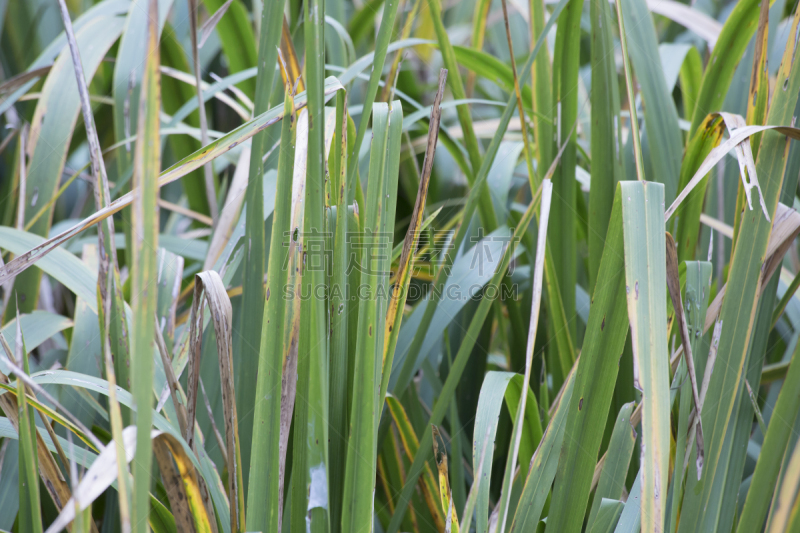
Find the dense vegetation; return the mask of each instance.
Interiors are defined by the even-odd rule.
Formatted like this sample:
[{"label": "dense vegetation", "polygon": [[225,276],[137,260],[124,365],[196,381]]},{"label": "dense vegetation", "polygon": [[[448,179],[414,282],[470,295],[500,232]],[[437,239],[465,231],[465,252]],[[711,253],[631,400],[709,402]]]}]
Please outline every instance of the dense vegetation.
[{"label": "dense vegetation", "polygon": [[788,0],[615,0],[480,0],[445,3],[438,0],[0,0],[0,531],[170,532],[381,531],[713,532],[800,531],[800,380],[800,282],[797,118],[800,90],[800,11]]}]

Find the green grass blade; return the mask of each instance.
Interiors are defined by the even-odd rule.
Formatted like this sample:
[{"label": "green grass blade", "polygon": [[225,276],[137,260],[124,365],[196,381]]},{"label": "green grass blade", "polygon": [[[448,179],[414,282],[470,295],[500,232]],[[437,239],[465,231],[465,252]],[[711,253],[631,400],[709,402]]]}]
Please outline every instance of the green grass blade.
[{"label": "green grass blade", "polygon": [[[128,10],[123,33],[120,39],[111,84],[113,103],[112,113],[114,137],[117,142],[121,142],[135,134],[138,123],[138,108],[146,49],[141,44],[141,36],[147,26],[147,9]],[[116,165],[117,174],[121,176],[130,171],[133,164],[133,152],[131,144],[127,143],[124,150],[117,152]],[[159,23],[160,33],[166,20],[165,15],[170,11],[174,0],[159,0],[159,12],[163,15]],[[127,246],[131,245],[132,233],[130,222],[130,212],[123,212],[126,222],[123,226]],[[165,106],[169,98],[169,93],[165,91]]]},{"label": "green grass blade", "polygon": [[609,533],[613,532],[625,505],[618,500],[603,498],[598,507],[599,510],[595,520],[590,519],[588,530],[589,533]]},{"label": "green grass blade", "polygon": [[[549,50],[546,48],[537,55],[531,70],[531,85],[533,89],[531,103],[533,114],[539,117],[535,122],[533,131],[537,155],[538,169],[549,169],[553,156],[553,129],[552,76]],[[529,4],[530,10],[531,50],[534,50],[534,37],[538,39],[544,30],[546,13],[544,0],[531,0]]]},{"label": "green grass blade", "polygon": [[642,434],[643,450],[641,483],[642,529],[647,532],[663,531],[669,470],[670,427],[668,350],[666,325],[666,251],[664,221],[664,185],[650,182],[627,182],[621,184],[623,225],[625,245],[626,292],[633,344],[634,362],[638,372],[637,386],[647,399],[643,404]]},{"label": "green grass blade", "polygon": [[[679,261],[690,261],[695,259],[697,245],[700,234],[700,216],[703,209],[706,192],[710,179],[703,179],[681,205],[678,212],[679,218],[673,226],[677,226],[674,235],[678,248]],[[718,146],[725,130],[724,122],[720,116],[709,116],[702,122],[687,145],[680,171],[679,190],[683,190],[688,184],[712,149]]]},{"label": "green grass blade", "polygon": [[[335,203],[336,215],[333,232],[333,269],[329,287],[331,332],[330,337],[330,396],[329,400],[330,418],[330,456],[336,458],[345,456],[349,424],[348,377],[350,370],[348,356],[348,300],[346,296],[348,288],[347,272],[349,215],[347,201],[347,122],[346,93],[339,92],[336,99],[336,122],[328,166],[332,192],[331,203]],[[341,530],[341,514],[345,472],[345,461],[335,460],[330,463],[330,497],[331,531],[336,532]]]},{"label": "green grass blade", "polygon": [[576,372],[572,371],[567,377],[563,387],[560,402],[556,407],[549,424],[535,454],[529,470],[511,528],[511,532],[518,533],[535,530],[538,526],[541,514],[557,472],[562,445],[564,441],[568,412],[575,383]]},{"label": "green grass blade", "polygon": [[[466,99],[466,94],[460,73],[458,68],[454,51],[442,19],[442,6],[438,0],[427,0],[430,15],[441,51],[443,63],[449,74],[447,82],[453,94],[454,99]],[[474,174],[480,168],[481,162],[480,148],[475,134],[469,107],[464,105],[456,107],[457,115],[462,129],[465,145],[472,169],[473,175],[467,177],[469,181],[474,178]],[[496,226],[496,221],[490,222],[497,218],[482,209],[481,213],[483,221],[487,226],[491,226],[490,231]],[[483,208],[491,206],[490,197],[486,194],[486,201],[482,201],[481,206]],[[488,194],[488,187],[483,190]]]},{"label": "green grass blade", "polygon": [[608,3],[602,0],[591,0],[592,45],[592,98],[591,173],[592,179],[589,200],[589,232],[588,236],[589,260],[589,293],[591,296],[596,283],[614,198],[615,184],[624,176],[622,168],[622,149],[619,86],[614,60],[611,10]]},{"label": "green grass blade", "polygon": [[[461,220],[470,220],[474,214],[479,198],[480,185],[487,177],[490,169],[512,117],[517,107],[516,93],[512,92],[499,123],[495,134],[485,152],[481,167],[470,190]],[[400,391],[408,384],[415,369],[415,363],[419,354],[440,300],[432,297],[427,303],[421,321],[421,326],[417,328],[396,382],[402,384]],[[532,64],[545,41],[545,36],[563,11],[569,0],[561,0],[553,11],[536,43],[533,51],[519,74],[520,79],[525,79],[529,75]],[[435,292],[441,293],[447,280],[447,273],[453,265],[453,258],[451,253],[447,253],[444,260],[444,264],[437,274],[434,282]],[[458,251],[464,239],[469,225],[462,223],[453,241],[453,249]],[[397,388],[392,391],[398,392]]]},{"label": "green grass blade", "polygon": [[160,169],[159,114],[161,105],[157,23],[158,17],[158,8],[156,0],[150,0],[148,4],[148,22],[145,38],[147,52],[139,104],[138,131],[140,136],[135,146],[133,187],[138,193],[134,195],[132,220],[134,228],[134,235],[132,255],[132,293],[133,326],[131,334],[131,357],[133,394],[138,407],[136,419],[137,443],[133,476],[132,521],[133,532],[146,533],[149,511],[149,496],[152,455],[151,430],[153,393],[154,317],[156,309],[157,292],[151,285],[156,276],[156,254],[158,239],[158,177]]},{"label": "green grass blade", "polygon": [[[683,298],[685,303],[684,307],[688,331],[692,339],[691,347],[695,362],[696,371],[706,366],[706,354],[701,352],[703,332],[711,290],[712,263],[698,262],[685,262],[686,270]],[[682,359],[673,379],[673,389],[680,385],[680,399],[675,449],[674,468],[671,486],[670,507],[665,530],[671,533],[676,531],[678,512],[680,508],[685,479],[685,458],[689,425],[689,417],[693,402],[692,391],[685,359]]]},{"label": "green grass blade", "polygon": [[[732,259],[728,277],[728,285],[720,316],[723,327],[715,369],[708,390],[708,397],[716,400],[704,403],[702,413],[706,447],[704,474],[702,481],[698,482],[695,469],[690,465],[686,492],[698,491],[701,496],[685,499],[681,516],[679,531],[715,530],[722,504],[722,491],[714,488],[728,468],[717,468],[728,463],[728,458],[724,444],[734,409],[742,392],[743,368],[747,367],[748,347],[756,317],[758,297],[762,289],[760,280],[762,263],[772,225],[758,210],[747,212],[742,221],[740,236]],[[767,122],[771,124],[786,124],[792,121],[800,85],[800,68],[797,64],[794,36],[800,17],[796,11],[778,77],[780,89],[774,92]],[[773,132],[767,132],[762,138],[759,156],[756,165],[767,210],[774,217],[783,181],[788,149],[787,140]]]},{"label": "green grass blade", "polygon": [[438,90],[430,114],[429,129],[425,156],[416,199],[409,226],[404,240],[396,274],[397,281],[393,290],[387,313],[381,384],[379,402],[385,397],[388,388],[404,314],[402,310],[405,306],[411,279],[412,267],[420,236],[432,216],[427,220],[423,220],[438,137],[441,114],[441,101],[444,92],[447,69],[440,69]]},{"label": "green grass blade", "polygon": [[[242,441],[242,456],[244,472],[250,472],[251,450],[262,446],[258,441],[252,440],[254,418],[249,416],[259,397],[256,393],[259,386],[256,373],[251,371],[250,363],[257,360],[261,361],[260,348],[262,341],[262,323],[266,306],[263,287],[266,262],[263,194],[264,156],[270,148],[270,131],[260,131],[252,138],[247,186],[245,200],[247,204],[245,234],[246,243],[244,269],[242,278],[243,294],[241,301],[241,338],[236,339],[238,360],[244,363],[237,366],[237,407],[242,416],[239,428]],[[276,1],[268,3],[263,10],[259,40],[258,67],[255,86],[254,115],[259,115],[269,111],[269,99],[274,80],[282,25],[284,2]],[[248,511],[262,516],[256,522],[262,524],[263,513],[268,511],[269,505],[259,505],[260,509],[248,505]],[[270,530],[265,525],[260,525],[253,530]],[[259,493],[259,499],[265,495]]]},{"label": "green grass blade", "polygon": [[615,529],[615,533],[638,533],[640,530],[643,511],[642,510],[642,499],[641,495],[642,471],[640,470],[632,487],[627,501]]},{"label": "green grass blade", "polygon": [[[381,362],[383,350],[383,324],[379,288],[384,276],[381,266],[381,255],[377,252],[387,236],[381,233],[382,217],[388,214],[381,209],[390,181],[395,181],[389,172],[397,173],[397,168],[390,168],[389,153],[398,151],[400,139],[397,133],[395,103],[390,110],[389,104],[378,103],[373,108],[373,140],[370,155],[370,166],[363,250],[360,263],[362,271],[360,286],[367,288],[372,296],[362,301],[359,310],[359,321],[354,372],[354,401],[351,407],[344,495],[342,514],[342,530],[347,531],[369,528],[372,522],[373,494],[375,474],[377,423],[381,408],[377,396],[380,390]],[[390,128],[394,134],[390,136]]]},{"label": "green grass blade", "polygon": [[640,87],[646,108],[644,119],[649,142],[652,165],[652,181],[664,184],[666,202],[671,203],[677,195],[678,179],[683,145],[674,102],[666,84],[660,62],[653,62],[652,58],[659,58],[658,46],[655,29],[650,12],[644,0],[622,0],[628,53]]},{"label": "green grass blade", "polygon": [[[20,531],[29,531],[33,533],[41,533],[43,529],[40,497],[39,480],[37,475],[38,465],[36,434],[36,428],[34,420],[34,411],[28,407],[26,388],[22,380],[17,380],[18,392],[17,396],[19,428],[19,480],[20,510],[18,518]],[[15,359],[18,364],[21,358],[24,363],[25,372],[29,373],[27,350],[25,349],[19,319],[17,322],[15,348]]]},{"label": "green grass blade", "polygon": [[[281,142],[278,165],[278,175],[267,278],[267,286],[264,307],[255,398],[260,399],[254,403],[252,452],[247,496],[246,523],[255,530],[268,531],[279,529],[283,498],[280,489],[280,470],[281,456],[278,444],[279,440],[281,415],[281,381],[286,350],[284,343],[284,334],[290,314],[290,303],[283,301],[283,290],[288,280],[288,271],[283,266],[290,229],[293,165],[297,121],[296,117],[282,121]],[[283,113],[290,117],[294,114],[294,105],[290,87],[286,87]],[[262,32],[267,31],[268,25],[262,25]]]},{"label": "green grass blade", "polygon": [[[577,92],[580,46],[580,24],[583,0],[570,0],[564,9],[564,17],[560,19],[557,29],[555,53],[553,61],[553,82],[557,108],[556,125],[557,146],[564,146],[563,153],[554,177],[554,202],[552,208],[549,236],[550,252],[555,270],[548,269],[548,274],[557,274],[563,314],[567,317],[575,317],[575,287],[577,280],[577,248],[575,235],[576,183],[575,179],[576,153],[572,126],[578,117],[578,96]],[[576,321],[570,321],[565,324],[573,345],[577,342]],[[556,344],[559,355],[563,360],[562,348]],[[552,284],[554,280],[548,275],[548,283]],[[562,368],[562,379],[567,372]],[[525,78],[527,74],[520,74],[520,78]],[[550,327],[553,336],[554,326]]]},{"label": "green grass blade", "polygon": [[[264,57],[256,49],[252,23],[244,3],[239,0],[233,0],[224,16],[218,22],[215,29],[219,36],[223,52],[229,64],[230,72],[235,73],[245,70],[257,64],[257,60]],[[251,100],[257,93],[258,84],[249,79],[236,84]],[[202,0],[209,14],[216,13],[226,0]],[[265,28],[263,16],[274,11],[266,9],[262,18],[262,28]],[[268,33],[267,29],[261,34]]]},{"label": "green grass blade", "polygon": [[596,286],[581,356],[577,364],[577,374],[566,422],[564,445],[553,492],[548,524],[552,531],[572,531],[580,527],[584,517],[592,479],[618,372],[619,355],[623,349],[629,325],[625,303],[622,218],[623,197],[618,185],[606,240],[606,245],[598,276],[604,283]]},{"label": "green grass blade", "polygon": [[[378,32],[372,64],[372,70],[367,88],[364,97],[364,103],[354,143],[348,158],[348,180],[354,182],[358,168],[360,150],[372,113],[372,108],[378,89],[390,41],[393,34],[394,25],[400,1],[394,0],[388,3],[388,9],[384,10]],[[367,12],[369,19],[373,18],[372,6],[368,5],[361,10]],[[354,41],[358,40],[351,30]],[[363,28],[368,24],[361,24]],[[380,4],[384,0],[378,0]],[[355,18],[350,21],[355,22]]]},{"label": "green grass blade", "polygon": [[320,253],[324,244],[325,148],[324,69],[324,4],[317,0],[304,3],[304,36],[307,62],[305,66],[308,91],[308,145],[303,228],[304,237],[301,268],[301,293],[311,296],[300,301],[300,325],[297,361],[297,391],[294,424],[293,479],[291,522],[296,527],[305,522],[310,532],[327,531],[329,527],[328,504],[328,353],[326,301],[319,296],[325,288],[324,254]]},{"label": "green grass blade", "polygon": [[631,414],[634,408],[634,402],[626,404],[619,411],[609,443],[608,450],[597,486],[588,520],[590,531],[597,527],[596,523],[602,523],[602,508],[604,501],[617,499],[621,497],[636,439],[636,432],[631,423]]},{"label": "green grass blade", "polygon": [[792,427],[786,421],[794,420],[800,407],[800,397],[795,393],[800,387],[800,367],[798,354],[800,349],[795,348],[786,377],[783,383],[768,426],[742,512],[737,531],[743,532],[759,530],[763,525],[768,511],[773,489],[776,485],[783,455],[789,440]]},{"label": "green grass blade", "polygon": [[688,121],[692,118],[698,97],[703,74],[703,63],[697,48],[691,47],[688,51],[681,66],[679,73],[680,86],[683,106],[683,118]]}]

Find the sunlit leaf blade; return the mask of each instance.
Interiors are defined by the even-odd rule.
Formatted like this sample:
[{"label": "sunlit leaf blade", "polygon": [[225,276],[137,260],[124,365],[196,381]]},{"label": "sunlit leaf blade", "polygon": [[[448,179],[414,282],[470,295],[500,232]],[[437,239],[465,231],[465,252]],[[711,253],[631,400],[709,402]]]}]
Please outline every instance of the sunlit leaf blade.
[{"label": "sunlit leaf blade", "polygon": [[665,518],[669,460],[669,377],[666,320],[666,267],[664,227],[664,185],[648,182],[627,182],[621,184],[623,228],[625,248],[626,291],[633,346],[636,385],[645,398],[642,423],[642,466],[641,483],[642,531],[662,531]]}]

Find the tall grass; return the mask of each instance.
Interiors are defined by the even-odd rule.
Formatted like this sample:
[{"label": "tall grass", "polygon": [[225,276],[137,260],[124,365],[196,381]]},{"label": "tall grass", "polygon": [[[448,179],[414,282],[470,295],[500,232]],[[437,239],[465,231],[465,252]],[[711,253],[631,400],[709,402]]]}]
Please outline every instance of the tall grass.
[{"label": "tall grass", "polygon": [[166,532],[507,532],[775,532],[800,530],[800,366],[792,361],[800,351],[798,147],[800,9],[785,0],[745,0],[704,3],[588,0],[471,2],[408,1],[116,0],[0,2],[0,419],[0,531]]}]

